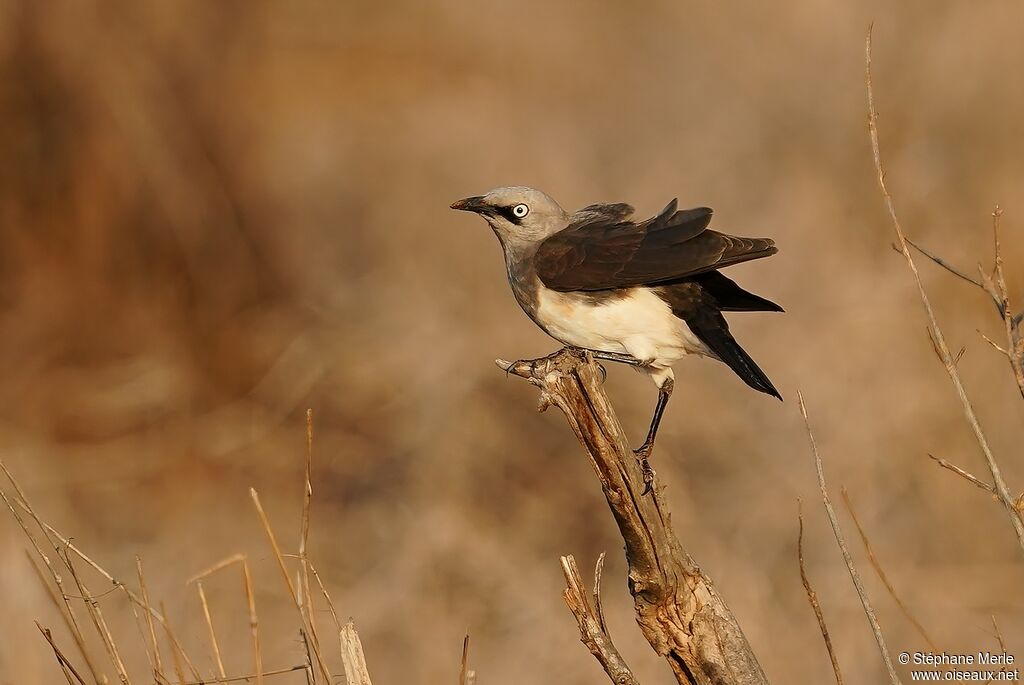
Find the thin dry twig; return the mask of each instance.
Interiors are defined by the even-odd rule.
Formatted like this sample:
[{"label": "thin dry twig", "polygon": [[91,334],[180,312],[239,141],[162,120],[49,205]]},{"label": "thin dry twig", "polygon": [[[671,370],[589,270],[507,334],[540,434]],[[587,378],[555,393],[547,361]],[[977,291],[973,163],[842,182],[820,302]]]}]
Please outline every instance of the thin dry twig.
[{"label": "thin dry twig", "polygon": [[953,464],[942,458],[936,457],[929,453],[928,456],[941,466],[960,476],[972,484],[998,498],[995,488],[991,485],[983,481],[961,468]]},{"label": "thin dry twig", "polygon": [[798,563],[802,583],[809,602],[815,614],[831,663],[836,680],[838,685],[843,685],[843,680],[837,656],[834,649],[821,606],[816,593],[812,587],[806,572],[803,550],[803,536],[804,526],[802,514],[802,503],[798,498],[798,520],[799,524],[798,541]]},{"label": "thin dry twig", "polygon": [[871,28],[868,29],[865,48],[866,66],[865,70],[869,116],[869,132],[878,182],[891,220],[904,256],[912,273],[928,318],[934,338],[947,372],[955,388],[966,418],[971,427],[991,473],[996,492],[1006,511],[1022,551],[1024,551],[1024,522],[1016,509],[997,462],[978,420],[933,310],[895,210],[893,199],[886,186],[884,169],[882,164],[877,127],[877,112],[875,108],[871,70]]},{"label": "thin dry twig", "polygon": [[216,573],[233,565],[242,563],[246,560],[246,556],[240,553],[236,553],[210,566],[195,574],[186,581],[186,585],[192,584],[204,579]]},{"label": "thin dry twig", "polygon": [[923,626],[910,611],[899,596],[884,571],[876,555],[868,537],[855,511],[848,491],[843,486],[841,493],[845,506],[853,521],[864,546],[870,562],[879,578],[883,583],[890,595],[907,619],[915,628],[929,646],[933,654],[941,651],[929,635]]},{"label": "thin dry twig", "polygon": [[[594,604],[590,600],[573,555],[559,557],[567,586],[563,593],[563,598],[576,620],[580,631],[581,641],[596,658],[612,682],[618,685],[636,685],[638,682],[603,626],[595,605],[600,606],[600,597],[596,596]],[[599,574],[600,566],[596,566],[595,573]]]},{"label": "thin dry twig", "polygon": [[799,408],[803,417],[814,459],[822,498],[834,535],[845,561],[846,565],[871,627],[881,655],[893,685],[902,685],[890,657],[880,626],[847,546],[835,511],[828,493],[821,459],[810,424],[802,393],[798,393]]}]

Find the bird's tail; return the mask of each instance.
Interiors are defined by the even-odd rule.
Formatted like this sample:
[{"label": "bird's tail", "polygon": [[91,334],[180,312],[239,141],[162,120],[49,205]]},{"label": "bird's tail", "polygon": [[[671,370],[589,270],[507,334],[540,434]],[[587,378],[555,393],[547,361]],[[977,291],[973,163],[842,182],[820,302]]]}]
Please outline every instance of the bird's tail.
[{"label": "bird's tail", "polygon": [[781,395],[767,376],[732,336],[722,313],[716,312],[713,316],[701,317],[687,321],[692,331],[720,360],[726,364],[749,386],[757,390],[782,400]]}]

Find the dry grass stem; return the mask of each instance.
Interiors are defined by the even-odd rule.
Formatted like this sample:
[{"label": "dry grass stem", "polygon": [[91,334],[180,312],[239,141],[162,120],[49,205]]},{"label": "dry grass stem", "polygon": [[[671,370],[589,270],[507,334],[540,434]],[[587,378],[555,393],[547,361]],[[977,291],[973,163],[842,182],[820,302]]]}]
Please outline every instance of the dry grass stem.
[{"label": "dry grass stem", "polygon": [[171,651],[176,674],[180,683],[186,680],[182,660],[188,666],[192,679],[199,680],[201,677],[197,669],[182,648],[179,640],[169,621],[167,610],[165,605],[161,601],[161,609],[164,619],[161,623],[171,644]]},{"label": "dry grass stem", "polygon": [[910,611],[899,596],[884,571],[876,555],[868,537],[856,513],[848,492],[845,487],[840,490],[846,508],[855,525],[871,564],[892,598],[907,619],[914,627],[928,645],[933,653],[942,652],[929,635],[923,626]]},{"label": "dry grass stem", "polygon": [[151,604],[142,564],[140,557],[136,556],[136,567],[140,590],[142,596],[147,624],[148,632],[148,637],[150,641],[150,650],[153,656],[153,662],[154,676],[157,681],[163,683],[168,681],[163,671],[163,666],[159,643],[157,639]]},{"label": "dry grass stem", "polygon": [[197,581],[196,584],[198,595],[206,624],[211,645],[212,652],[217,666],[218,671],[217,675],[222,679],[226,678],[226,674],[221,653],[212,620],[206,595],[201,581]]},{"label": "dry grass stem", "polygon": [[877,126],[877,112],[875,108],[871,69],[871,29],[866,35],[865,54],[865,72],[869,117],[869,133],[878,183],[903,254],[912,273],[930,324],[933,337],[947,372],[955,388],[965,416],[972,429],[992,476],[997,495],[1004,506],[1022,551],[1024,551],[1024,525],[1002,476],[1000,468],[992,452],[969,399],[958,370],[938,323],[895,210],[894,203],[885,183],[885,174],[881,158]]},{"label": "dry grass stem", "polygon": [[246,560],[246,556],[240,553],[236,553],[218,562],[195,574],[186,581],[186,585],[194,583],[204,579],[216,573],[233,565],[242,563]]},{"label": "dry grass stem", "polygon": [[107,679],[97,668],[87,647],[72,605],[68,600],[67,594],[62,591],[59,597],[57,592],[47,581],[42,569],[30,552],[26,550],[26,555],[41,584],[46,590],[53,604],[61,616],[93,680],[101,685],[105,685]]},{"label": "dry grass stem", "polygon": [[247,605],[253,646],[253,656],[257,685],[263,685],[263,668],[259,629],[259,623],[256,609],[255,596],[248,560],[243,558],[242,564],[243,582]]},{"label": "dry grass stem", "polygon": [[843,680],[837,656],[834,649],[821,606],[816,593],[813,589],[806,573],[803,551],[803,534],[804,528],[801,503],[798,499],[798,521],[799,525],[798,538],[798,563],[802,583],[809,602],[816,617],[831,663],[836,680],[838,685],[843,685]]},{"label": "dry grass stem", "polygon": [[35,624],[51,647],[61,667],[68,682],[73,684],[72,675],[80,685],[85,685],[85,681],[70,662],[63,654],[56,644],[49,629],[42,627],[36,620]]},{"label": "dry grass stem", "polygon": [[828,493],[821,460],[810,424],[802,394],[798,393],[799,408],[803,417],[814,459],[822,499],[836,540],[842,554],[865,613],[871,626],[880,653],[893,685],[902,685],[888,652],[882,631],[846,543],[835,511]]},{"label": "dry grass stem", "polygon": [[251,681],[262,682],[262,678],[288,674],[308,669],[307,665],[296,665],[296,666],[281,668],[264,672],[258,672],[242,675],[220,678],[174,682],[168,685],[211,685],[215,683],[226,683],[244,681]]},{"label": "dry grass stem", "polygon": [[79,590],[85,603],[88,612],[98,633],[101,637],[107,652],[117,672],[119,679],[123,685],[130,685],[131,682],[115,641],[104,618],[98,602],[90,593],[87,587],[76,571],[70,557],[64,557],[64,561],[68,568],[71,576]]},{"label": "dry grass stem", "polygon": [[462,652],[462,656],[460,664],[459,681],[459,685],[470,685],[475,679],[475,673],[469,667],[469,657],[470,635],[467,633],[464,639]]},{"label": "dry grass stem", "polygon": [[972,484],[983,490],[987,491],[998,499],[998,494],[993,486],[979,479],[970,473],[951,463],[944,459],[928,454],[928,456],[941,466],[960,476]]},{"label": "dry grass stem", "polygon": [[600,597],[595,593],[595,602],[591,602],[573,555],[559,557],[567,586],[563,593],[563,598],[576,620],[581,636],[581,641],[596,658],[612,682],[618,685],[636,685],[638,681],[613,643],[600,617]]},{"label": "dry grass stem", "polygon": [[[250,488],[250,494],[255,506],[273,551],[286,585],[304,627],[306,623],[306,616],[303,610],[302,602],[289,573],[282,553],[265,511],[260,501],[258,494],[254,488]],[[317,665],[328,683],[332,683],[333,679],[320,652],[318,645],[314,642],[312,646],[313,654],[316,658]],[[305,635],[305,628],[302,633]]]}]

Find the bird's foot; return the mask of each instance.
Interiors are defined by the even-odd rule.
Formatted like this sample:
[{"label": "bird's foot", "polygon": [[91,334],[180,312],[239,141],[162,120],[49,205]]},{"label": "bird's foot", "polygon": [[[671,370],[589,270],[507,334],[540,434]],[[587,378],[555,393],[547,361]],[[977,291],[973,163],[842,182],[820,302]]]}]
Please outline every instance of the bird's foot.
[{"label": "bird's foot", "polygon": [[651,453],[654,445],[646,442],[639,448],[633,451],[640,463],[645,487],[640,496],[646,495],[652,491],[654,480],[656,474],[649,461]]}]

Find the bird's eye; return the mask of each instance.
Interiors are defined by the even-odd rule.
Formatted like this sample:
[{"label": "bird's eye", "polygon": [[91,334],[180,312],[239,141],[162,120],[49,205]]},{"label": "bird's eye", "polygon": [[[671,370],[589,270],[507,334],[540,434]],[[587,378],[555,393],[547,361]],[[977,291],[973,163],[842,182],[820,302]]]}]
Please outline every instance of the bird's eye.
[{"label": "bird's eye", "polygon": [[525,204],[516,204],[512,209],[512,212],[515,217],[520,219],[525,217],[529,212],[529,207]]}]

